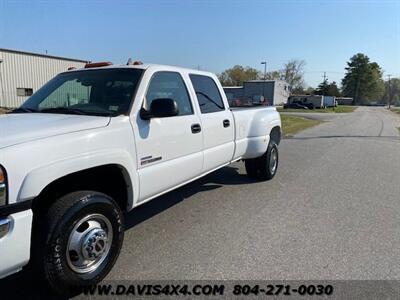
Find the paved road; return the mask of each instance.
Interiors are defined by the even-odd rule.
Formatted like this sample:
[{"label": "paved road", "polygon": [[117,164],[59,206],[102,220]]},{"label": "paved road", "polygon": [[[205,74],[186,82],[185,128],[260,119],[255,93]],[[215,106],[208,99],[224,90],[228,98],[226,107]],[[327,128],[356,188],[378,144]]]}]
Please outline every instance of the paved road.
[{"label": "paved road", "polygon": [[117,264],[107,278],[132,280],[145,279],[400,279],[400,136],[396,127],[400,127],[400,117],[381,108],[362,107],[352,113],[329,116],[330,121],[305,131],[292,138],[283,140],[280,146],[280,159],[279,174],[270,182],[256,182],[247,178],[242,164],[236,164],[218,171],[185,187],[161,197],[139,208],[127,216],[128,227],[123,248]]},{"label": "paved road", "polygon": [[330,121],[340,116],[348,114],[346,113],[322,113],[314,112],[310,113],[304,112],[281,112],[281,114],[287,115],[291,115],[303,117],[310,119],[313,119],[323,121]]},{"label": "paved road", "polygon": [[[126,240],[119,261],[107,279],[308,279],[367,279],[400,278],[400,149],[400,138],[396,127],[400,127],[400,118],[382,108],[363,108],[351,114],[341,114],[329,122],[305,131],[291,139],[284,140],[281,145],[281,161],[279,174],[272,182],[260,183],[248,180],[241,163],[223,169],[205,178],[156,200],[156,202],[133,213],[127,220],[135,225],[126,232]],[[149,215],[156,214],[140,222],[142,213]]]}]

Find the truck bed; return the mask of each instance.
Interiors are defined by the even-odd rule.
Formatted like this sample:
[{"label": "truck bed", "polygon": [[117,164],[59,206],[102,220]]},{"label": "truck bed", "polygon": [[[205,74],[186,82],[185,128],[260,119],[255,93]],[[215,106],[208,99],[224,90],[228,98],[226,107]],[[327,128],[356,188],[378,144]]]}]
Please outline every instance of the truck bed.
[{"label": "truck bed", "polygon": [[243,158],[245,159],[260,156],[260,153],[264,153],[269,143],[269,134],[275,126],[281,126],[280,116],[275,107],[271,106],[254,106],[252,107],[232,107],[231,109],[235,122],[235,143],[236,145],[233,160]]}]

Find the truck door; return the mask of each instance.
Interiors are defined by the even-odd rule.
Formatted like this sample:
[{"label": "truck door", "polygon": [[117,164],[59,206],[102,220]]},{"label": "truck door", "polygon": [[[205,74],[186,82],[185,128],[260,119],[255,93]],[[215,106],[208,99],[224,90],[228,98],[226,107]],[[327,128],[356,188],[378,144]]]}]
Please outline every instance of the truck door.
[{"label": "truck door", "polygon": [[201,173],[203,160],[202,147],[202,134],[199,116],[194,113],[193,104],[191,100],[185,83],[180,73],[169,71],[161,71],[153,74],[150,80],[143,102],[143,108],[148,110],[152,101],[158,99],[169,98],[175,100],[178,106],[179,114],[173,117],[153,118],[149,120],[143,120],[138,116],[136,125],[135,138],[137,147],[140,185],[140,201],[147,199],[182,183],[197,176]]},{"label": "truck door", "polygon": [[234,122],[232,113],[224,102],[222,96],[223,90],[218,87],[214,79],[210,76],[194,74],[189,75],[196,94],[201,113],[200,117],[203,131],[203,151],[204,155],[203,172],[207,172],[227,163],[232,159],[234,150]]}]

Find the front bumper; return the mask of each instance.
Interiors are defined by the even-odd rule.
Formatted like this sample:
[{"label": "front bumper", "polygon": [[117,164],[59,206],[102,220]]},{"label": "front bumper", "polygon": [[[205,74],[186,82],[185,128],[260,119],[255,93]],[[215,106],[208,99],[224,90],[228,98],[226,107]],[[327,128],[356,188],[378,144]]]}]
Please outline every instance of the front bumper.
[{"label": "front bumper", "polygon": [[32,220],[33,214],[30,208],[30,203],[26,202],[15,204],[0,207],[0,279],[6,276],[19,271],[29,261],[30,255],[30,247]]}]

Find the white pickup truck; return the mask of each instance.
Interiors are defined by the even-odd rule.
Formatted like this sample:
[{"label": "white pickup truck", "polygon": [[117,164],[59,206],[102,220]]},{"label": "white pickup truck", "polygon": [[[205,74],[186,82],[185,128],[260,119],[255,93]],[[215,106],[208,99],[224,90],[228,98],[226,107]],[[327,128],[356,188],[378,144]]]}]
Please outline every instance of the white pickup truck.
[{"label": "white pickup truck", "polygon": [[271,179],[276,173],[278,165],[278,145],[281,138],[281,123],[279,114],[274,107],[262,107],[230,109],[222,87],[215,75],[207,72],[160,65],[147,65],[137,62],[119,66],[108,63],[92,63],[79,70],[70,70],[56,76],[29,98],[22,106],[7,114],[0,116],[0,278],[16,272],[29,263],[58,292],[65,293],[77,287],[96,283],[103,279],[115,263],[122,245],[124,233],[124,213],[154,198],[236,161],[244,160],[249,177],[261,180]]}]

